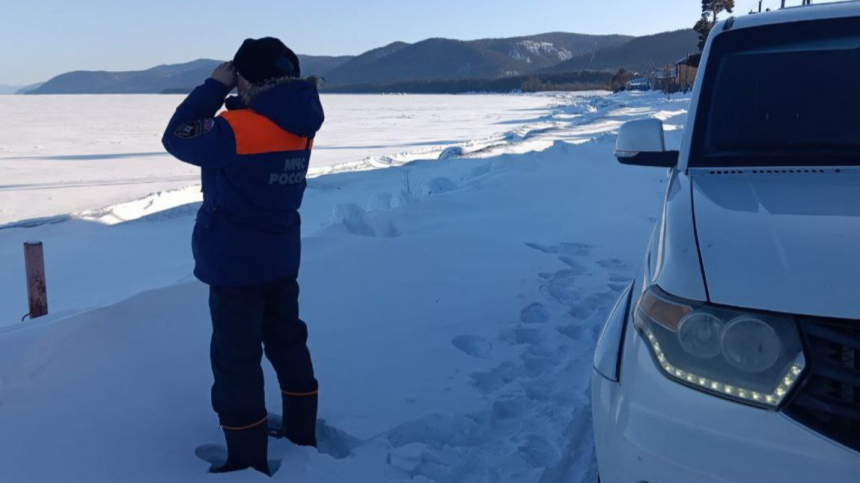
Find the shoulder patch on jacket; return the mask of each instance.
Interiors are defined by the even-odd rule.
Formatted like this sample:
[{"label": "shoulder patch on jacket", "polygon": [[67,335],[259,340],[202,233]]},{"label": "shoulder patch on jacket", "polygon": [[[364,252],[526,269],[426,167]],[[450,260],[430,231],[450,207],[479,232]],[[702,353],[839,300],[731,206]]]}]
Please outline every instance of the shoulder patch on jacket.
[{"label": "shoulder patch on jacket", "polygon": [[186,122],[179,125],[174,132],[176,136],[184,139],[188,139],[197,137],[201,135],[203,131],[203,122],[199,120],[195,120],[197,121]]},{"label": "shoulder patch on jacket", "polygon": [[207,118],[202,120],[197,120],[183,123],[178,126],[174,132],[174,135],[181,138],[186,139],[194,138],[211,131],[216,121],[212,118]]}]

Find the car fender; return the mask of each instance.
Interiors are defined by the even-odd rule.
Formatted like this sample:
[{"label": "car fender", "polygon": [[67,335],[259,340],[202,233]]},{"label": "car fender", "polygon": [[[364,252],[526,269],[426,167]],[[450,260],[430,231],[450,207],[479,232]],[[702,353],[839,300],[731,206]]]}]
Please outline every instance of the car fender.
[{"label": "car fender", "polygon": [[624,335],[627,325],[628,314],[633,291],[633,282],[622,293],[611,312],[603,329],[597,344],[594,357],[594,368],[597,374],[612,381],[618,381],[620,362]]}]

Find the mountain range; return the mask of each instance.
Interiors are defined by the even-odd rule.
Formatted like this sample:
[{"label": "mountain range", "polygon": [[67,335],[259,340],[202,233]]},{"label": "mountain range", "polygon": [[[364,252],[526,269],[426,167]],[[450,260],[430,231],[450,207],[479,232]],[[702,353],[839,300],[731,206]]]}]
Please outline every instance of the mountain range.
[{"label": "mountain range", "polygon": [[616,47],[630,41],[631,37],[617,35],[597,36],[561,33],[551,33],[525,37],[464,41],[436,38],[410,44],[400,42],[367,52],[328,72],[325,77],[328,82],[335,85],[352,85],[389,82],[467,79],[492,79],[522,75],[526,73],[553,66],[578,56],[591,54],[605,48]]},{"label": "mountain range", "polygon": [[[59,75],[32,90],[25,92],[29,94],[135,94],[158,93],[175,90],[186,92],[206,79],[222,61],[209,59],[199,59],[187,63],[157,66],[143,71],[110,72],[106,71],[75,71]],[[352,56],[341,56],[337,57],[300,55],[299,58],[304,72],[319,75],[350,60]]]},{"label": "mountain range", "polygon": [[[522,37],[465,41],[435,38],[413,43],[397,42],[354,56],[299,56],[304,75],[319,75],[325,77],[330,90],[341,92],[385,91],[388,86],[426,86],[429,92],[437,91],[429,84],[468,81],[457,85],[510,85],[510,82],[498,83],[488,82],[503,79],[527,79],[531,76],[541,76],[541,82],[560,77],[555,74],[588,71],[615,71],[620,68],[635,70],[674,63],[696,49],[697,35],[691,29],[642,37],[615,35],[589,35],[557,32]],[[41,85],[31,86],[26,89],[27,94],[99,94],[170,93],[186,92],[203,81],[220,61],[209,59],[200,59],[188,63],[158,66],[142,71],[109,72],[105,71],[75,71],[59,75]]]},{"label": "mountain range", "polygon": [[553,72],[565,72],[587,70],[607,70],[616,71],[621,68],[633,71],[664,67],[668,64],[674,65],[678,61],[697,51],[698,34],[693,30],[680,30],[676,31],[634,38],[628,42],[596,51],[592,54],[578,56],[552,66],[546,71]]}]

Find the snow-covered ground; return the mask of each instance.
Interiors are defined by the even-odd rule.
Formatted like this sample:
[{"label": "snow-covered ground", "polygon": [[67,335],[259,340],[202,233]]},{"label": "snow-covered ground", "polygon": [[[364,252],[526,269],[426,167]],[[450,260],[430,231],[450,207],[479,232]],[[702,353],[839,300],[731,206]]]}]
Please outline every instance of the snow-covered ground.
[{"label": "snow-covered ground", "polygon": [[[327,134],[329,145],[364,153],[347,161],[367,161],[333,169],[311,180],[303,209],[302,313],[311,328],[311,345],[321,385],[321,453],[274,441],[269,452],[284,462],[274,480],[338,482],[594,482],[588,391],[593,345],[607,311],[638,268],[645,243],[657,218],[666,178],[663,170],[620,166],[611,155],[618,125],[631,118],[656,117],[666,120],[670,143],[678,143],[688,100],[647,95],[554,95],[534,96],[441,96],[449,111],[438,109],[438,123],[418,111],[429,102],[424,96],[387,98],[355,96],[369,104],[393,102],[420,121],[375,120],[371,108],[364,123],[355,120]],[[0,394],[0,481],[212,481],[192,452],[198,444],[221,441],[215,415],[209,410],[208,319],[205,287],[191,278],[190,235],[197,194],[194,187],[97,210],[109,203],[85,205],[94,210],[57,223],[0,228]],[[17,322],[26,310],[20,243],[33,238],[45,242],[51,315],[36,321]],[[42,118],[51,134],[42,143],[52,156],[69,156],[68,163],[93,162],[72,157],[97,152],[99,130],[88,129],[80,140]],[[219,477],[219,481],[266,481],[264,476],[249,472]],[[267,365],[269,407],[279,407],[276,382]],[[59,206],[73,206],[81,200],[57,187],[46,192],[65,198]],[[2,207],[13,211],[27,200],[4,194]],[[40,110],[50,110],[69,99],[45,97]],[[114,152],[110,165],[116,180],[124,166]],[[489,108],[493,99],[496,114],[459,112]],[[63,138],[68,151],[52,147],[52,139]],[[141,137],[158,136],[155,121]],[[132,123],[114,108],[117,124]],[[96,107],[87,106],[79,126]],[[35,125],[42,111],[31,113]]]}]

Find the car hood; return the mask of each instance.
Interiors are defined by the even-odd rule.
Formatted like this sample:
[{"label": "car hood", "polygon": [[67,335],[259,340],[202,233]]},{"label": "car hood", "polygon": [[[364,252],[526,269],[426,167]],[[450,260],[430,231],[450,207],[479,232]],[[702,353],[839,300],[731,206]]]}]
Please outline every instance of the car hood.
[{"label": "car hood", "polygon": [[739,307],[805,315],[860,319],[860,169],[845,169],[757,170],[752,169],[721,171],[693,170],[693,197],[695,224],[710,302]]}]

